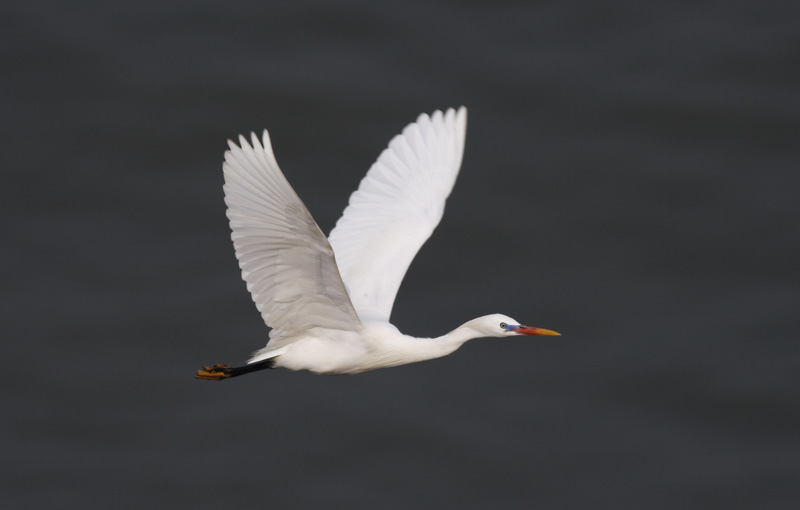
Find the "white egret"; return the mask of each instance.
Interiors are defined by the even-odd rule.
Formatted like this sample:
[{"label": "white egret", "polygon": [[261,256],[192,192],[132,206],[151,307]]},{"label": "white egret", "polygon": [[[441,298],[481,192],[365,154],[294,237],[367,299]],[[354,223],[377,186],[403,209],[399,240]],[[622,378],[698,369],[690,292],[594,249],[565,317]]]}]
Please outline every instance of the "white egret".
[{"label": "white egret", "polygon": [[225,199],[236,255],[249,291],[266,324],[272,328],[267,346],[253,354],[246,366],[234,367],[220,364],[197,371],[197,378],[220,380],[267,368],[282,367],[325,374],[349,374],[436,358],[450,354],[471,338],[525,335],[560,335],[554,331],[526,326],[505,315],[493,314],[472,320],[437,338],[417,338],[405,335],[388,321],[397,290],[414,256],[438,224],[461,165],[466,128],[466,108],[457,110],[437,111],[431,116],[423,114],[390,142],[350,198],[348,206],[327,239],[277,165],[266,129],[260,142],[254,133],[250,143],[240,135],[238,146],[230,140],[223,167]]}]

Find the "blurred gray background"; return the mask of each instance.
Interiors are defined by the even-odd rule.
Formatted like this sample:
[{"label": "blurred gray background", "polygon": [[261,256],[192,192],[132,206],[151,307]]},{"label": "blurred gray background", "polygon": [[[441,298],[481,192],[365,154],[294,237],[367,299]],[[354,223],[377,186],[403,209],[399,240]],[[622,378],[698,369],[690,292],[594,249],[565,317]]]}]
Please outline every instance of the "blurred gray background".
[{"label": "blurred gray background", "polygon": [[[800,342],[800,11],[793,2],[403,2],[9,2],[0,7],[3,73],[0,83],[2,189],[3,364],[0,492],[7,508],[683,508],[797,508],[800,503]],[[240,363],[267,341],[267,331],[240,278],[224,213],[221,164],[227,138],[268,127],[281,166],[325,232],[329,232],[362,176],[391,138],[419,114],[464,104],[470,109],[465,159],[441,225],[413,263],[396,302],[392,321],[407,334],[436,337],[475,316],[496,312],[563,333],[561,338],[477,339],[445,359],[351,376],[331,377],[285,371],[264,372],[222,383],[196,381],[192,374],[205,363]]]}]

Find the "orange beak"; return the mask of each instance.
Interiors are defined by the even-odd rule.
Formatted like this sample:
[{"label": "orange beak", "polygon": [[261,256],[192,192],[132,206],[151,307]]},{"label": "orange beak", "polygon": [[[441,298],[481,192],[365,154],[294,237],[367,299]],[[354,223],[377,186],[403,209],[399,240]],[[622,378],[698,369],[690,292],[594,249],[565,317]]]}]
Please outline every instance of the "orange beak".
[{"label": "orange beak", "polygon": [[551,330],[533,327],[522,325],[515,329],[514,330],[515,333],[525,335],[536,335],[557,336],[561,336],[560,333]]}]

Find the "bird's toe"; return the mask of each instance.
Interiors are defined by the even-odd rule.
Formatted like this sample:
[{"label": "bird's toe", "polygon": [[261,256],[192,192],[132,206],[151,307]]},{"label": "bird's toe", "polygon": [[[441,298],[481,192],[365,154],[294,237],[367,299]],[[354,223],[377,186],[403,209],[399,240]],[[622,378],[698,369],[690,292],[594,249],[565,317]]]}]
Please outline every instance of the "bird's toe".
[{"label": "bird's toe", "polygon": [[231,367],[227,365],[217,364],[212,367],[206,366],[199,370],[196,375],[196,379],[213,380],[222,380],[231,377],[230,373]]}]

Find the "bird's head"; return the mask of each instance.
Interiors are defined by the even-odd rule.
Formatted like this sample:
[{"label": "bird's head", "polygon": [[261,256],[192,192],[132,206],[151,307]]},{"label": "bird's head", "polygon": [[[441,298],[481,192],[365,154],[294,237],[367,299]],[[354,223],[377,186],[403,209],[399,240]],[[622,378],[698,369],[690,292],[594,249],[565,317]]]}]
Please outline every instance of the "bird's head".
[{"label": "bird's head", "polygon": [[560,336],[560,333],[546,329],[539,328],[523,325],[512,318],[502,314],[492,314],[475,319],[468,324],[471,328],[483,334],[487,337],[503,337],[519,335],[535,335]]}]

